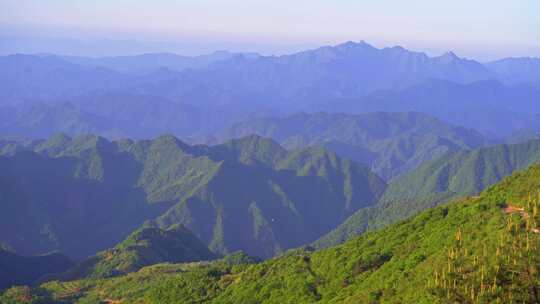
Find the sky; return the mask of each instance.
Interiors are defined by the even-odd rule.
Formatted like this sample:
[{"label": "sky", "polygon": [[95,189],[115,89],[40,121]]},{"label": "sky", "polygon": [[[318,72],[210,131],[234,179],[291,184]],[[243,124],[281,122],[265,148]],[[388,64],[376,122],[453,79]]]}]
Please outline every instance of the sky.
[{"label": "sky", "polygon": [[451,50],[459,55],[480,60],[488,60],[510,56],[540,56],[540,0],[453,0],[449,1],[419,0],[323,0],[92,0],[0,0],[0,53],[20,52],[25,53],[49,52],[76,55],[117,55],[157,51],[166,51],[189,55],[194,55],[220,49],[235,51],[253,51],[265,54],[283,54],[317,46],[364,40],[378,47],[397,45],[435,55]]}]

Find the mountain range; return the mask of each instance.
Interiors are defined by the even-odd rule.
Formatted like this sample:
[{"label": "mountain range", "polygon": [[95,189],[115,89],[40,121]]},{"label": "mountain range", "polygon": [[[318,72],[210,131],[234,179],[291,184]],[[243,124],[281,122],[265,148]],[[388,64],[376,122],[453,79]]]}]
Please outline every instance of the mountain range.
[{"label": "mountain range", "polygon": [[512,84],[529,83],[540,83],[540,58],[522,57],[511,57],[502,59],[487,63],[486,66],[491,70],[498,74],[500,78],[506,83]]},{"label": "mountain range", "polygon": [[[385,189],[386,183],[364,166],[341,158],[321,147],[315,147],[288,151],[273,141],[255,136],[250,136],[213,146],[190,146],[171,136],[162,136],[153,140],[121,140],[112,142],[100,137],[90,135],[71,138],[61,134],[47,140],[27,141],[6,141],[0,145],[4,157],[0,157],[0,188],[3,194],[0,198],[0,239],[19,253],[28,255],[59,250],[72,257],[80,259],[112,246],[141,226],[166,229],[182,223],[216,253],[223,254],[241,250],[253,256],[269,257],[290,248],[311,242],[334,228],[358,209],[375,204]],[[85,235],[85,242],[80,244],[80,235]]]},{"label": "mountain range", "polygon": [[90,279],[67,282],[51,282],[43,284],[38,288],[18,287],[5,291],[0,298],[8,304],[22,298],[26,304],[47,301],[82,303],[93,302],[127,302],[168,303],[173,301],[211,303],[303,303],[326,302],[351,303],[461,303],[465,302],[480,303],[538,303],[539,257],[536,253],[540,245],[540,236],[536,232],[540,219],[537,210],[540,205],[537,190],[540,186],[540,167],[537,165],[509,177],[475,197],[456,200],[449,204],[431,209],[409,219],[376,232],[365,234],[341,245],[317,251],[307,248],[290,251],[282,256],[259,263],[229,265],[221,262],[190,266],[181,264],[151,266],[133,274],[105,280]]},{"label": "mountain range", "polygon": [[397,47],[376,48],[361,40],[280,56],[222,51],[192,58],[168,53],[97,58],[48,54],[32,55],[19,54],[0,57],[0,303],[481,303],[539,303],[540,195],[540,61],[536,58],[508,58],[486,63],[459,57],[451,52],[435,57]]},{"label": "mountain range", "polygon": [[423,83],[399,90],[382,90],[358,99],[339,99],[323,102],[318,109],[333,112],[360,113],[379,111],[399,112],[406,111],[416,111],[436,117],[443,121],[457,125],[475,129],[487,136],[494,139],[502,139],[520,130],[526,129],[533,130],[538,133],[540,129],[538,121],[538,102],[540,95],[540,87],[536,84],[524,84],[508,86],[494,80],[481,81],[467,84],[459,84],[439,79],[427,81]]},{"label": "mountain range", "polygon": [[35,103],[26,103],[18,105],[0,106],[0,134],[5,137],[31,138],[35,139],[46,138],[58,133],[63,133],[75,136],[85,134],[97,134],[112,139],[127,138],[151,138],[170,133],[189,139],[208,135],[228,126],[234,122],[272,114],[272,111],[259,111],[255,113],[248,109],[243,110],[238,108],[215,108],[211,110],[203,110],[195,106],[170,101],[161,97],[123,92],[113,92],[109,91],[102,93],[91,93],[57,104]]},{"label": "mountain range", "polygon": [[342,156],[363,163],[380,176],[389,180],[412,170],[425,161],[433,159],[450,151],[467,150],[481,147],[490,143],[477,131],[448,124],[426,115],[414,112],[402,113],[393,113],[377,112],[357,115],[320,113],[310,114],[296,114],[281,118],[258,118],[235,124],[231,127],[220,132],[213,139],[218,141],[255,134],[273,139],[290,149],[318,145],[322,145]]},{"label": "mountain range", "polygon": [[151,53],[133,56],[92,57],[60,56],[60,58],[66,61],[90,68],[105,68],[116,71],[126,73],[143,74],[151,72],[161,69],[168,69],[174,71],[180,71],[188,69],[199,69],[207,67],[213,63],[229,59],[235,56],[245,56],[255,58],[261,55],[254,53],[234,53],[227,51],[217,51],[210,54],[191,57],[187,56],[183,56],[171,53]]},{"label": "mountain range", "polygon": [[310,112],[325,111],[329,112],[360,113],[379,111],[395,112],[412,111],[422,112],[457,125],[476,129],[489,136],[500,139],[522,129],[539,131],[537,101],[540,97],[539,66],[536,58],[510,58],[484,64],[449,53],[436,57],[396,47],[378,49],[364,42],[339,44],[282,56],[266,56],[220,52],[205,56],[185,57],[169,54],[148,54],[137,56],[94,58],[20,54],[0,57],[0,116],[3,122],[0,135],[42,138],[61,132],[78,135],[90,132],[111,138],[127,137],[138,138],[149,138],[168,132],[184,138],[213,134],[230,125],[256,117],[289,115],[298,111]]}]

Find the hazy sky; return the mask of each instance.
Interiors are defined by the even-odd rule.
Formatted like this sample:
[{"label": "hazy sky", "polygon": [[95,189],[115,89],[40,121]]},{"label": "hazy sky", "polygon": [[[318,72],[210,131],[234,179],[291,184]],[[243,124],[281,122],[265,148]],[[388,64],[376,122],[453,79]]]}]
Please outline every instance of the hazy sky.
[{"label": "hazy sky", "polygon": [[32,52],[66,49],[66,53],[86,52],[99,54],[126,52],[153,48],[188,53],[204,52],[213,48],[230,47],[243,51],[250,50],[268,53],[282,53],[309,46],[338,43],[348,40],[365,40],[377,46],[401,45],[413,49],[435,54],[451,49],[460,55],[481,59],[487,59],[506,56],[540,56],[540,0],[379,0],[375,1],[355,0],[146,0],[0,0],[0,35],[3,41],[2,52],[13,50]]}]

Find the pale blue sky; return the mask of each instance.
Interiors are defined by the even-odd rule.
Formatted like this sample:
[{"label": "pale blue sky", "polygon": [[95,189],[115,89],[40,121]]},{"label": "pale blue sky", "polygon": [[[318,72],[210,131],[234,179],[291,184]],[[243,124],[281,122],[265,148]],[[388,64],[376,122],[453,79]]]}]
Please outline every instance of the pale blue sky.
[{"label": "pale blue sky", "polygon": [[453,0],[449,1],[433,0],[379,0],[375,1],[355,0],[158,0],[0,0],[0,35],[14,39],[40,39],[44,49],[49,46],[42,41],[62,41],[68,39],[95,41],[106,39],[137,41],[143,44],[156,41],[177,45],[172,51],[183,52],[178,43],[234,47],[269,53],[291,50],[302,47],[337,43],[348,40],[365,40],[377,46],[398,45],[435,54],[448,50],[454,50],[460,55],[482,59],[507,56],[540,56],[540,0]]}]

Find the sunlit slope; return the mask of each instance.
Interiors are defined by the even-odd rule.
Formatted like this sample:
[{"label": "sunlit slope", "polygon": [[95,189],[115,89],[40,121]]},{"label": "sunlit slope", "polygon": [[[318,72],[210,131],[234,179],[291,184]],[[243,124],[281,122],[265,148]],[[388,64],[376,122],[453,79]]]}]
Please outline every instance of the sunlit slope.
[{"label": "sunlit slope", "polygon": [[459,197],[476,194],[516,171],[526,168],[532,164],[540,162],[540,140],[531,140],[523,143],[508,145],[500,145],[468,151],[462,151],[451,153],[422,165],[413,171],[393,181],[388,187],[378,204],[373,208],[360,210],[331,232],[315,242],[317,246],[330,246],[338,244],[358,234],[370,229],[377,229],[404,219],[426,209]]}]

